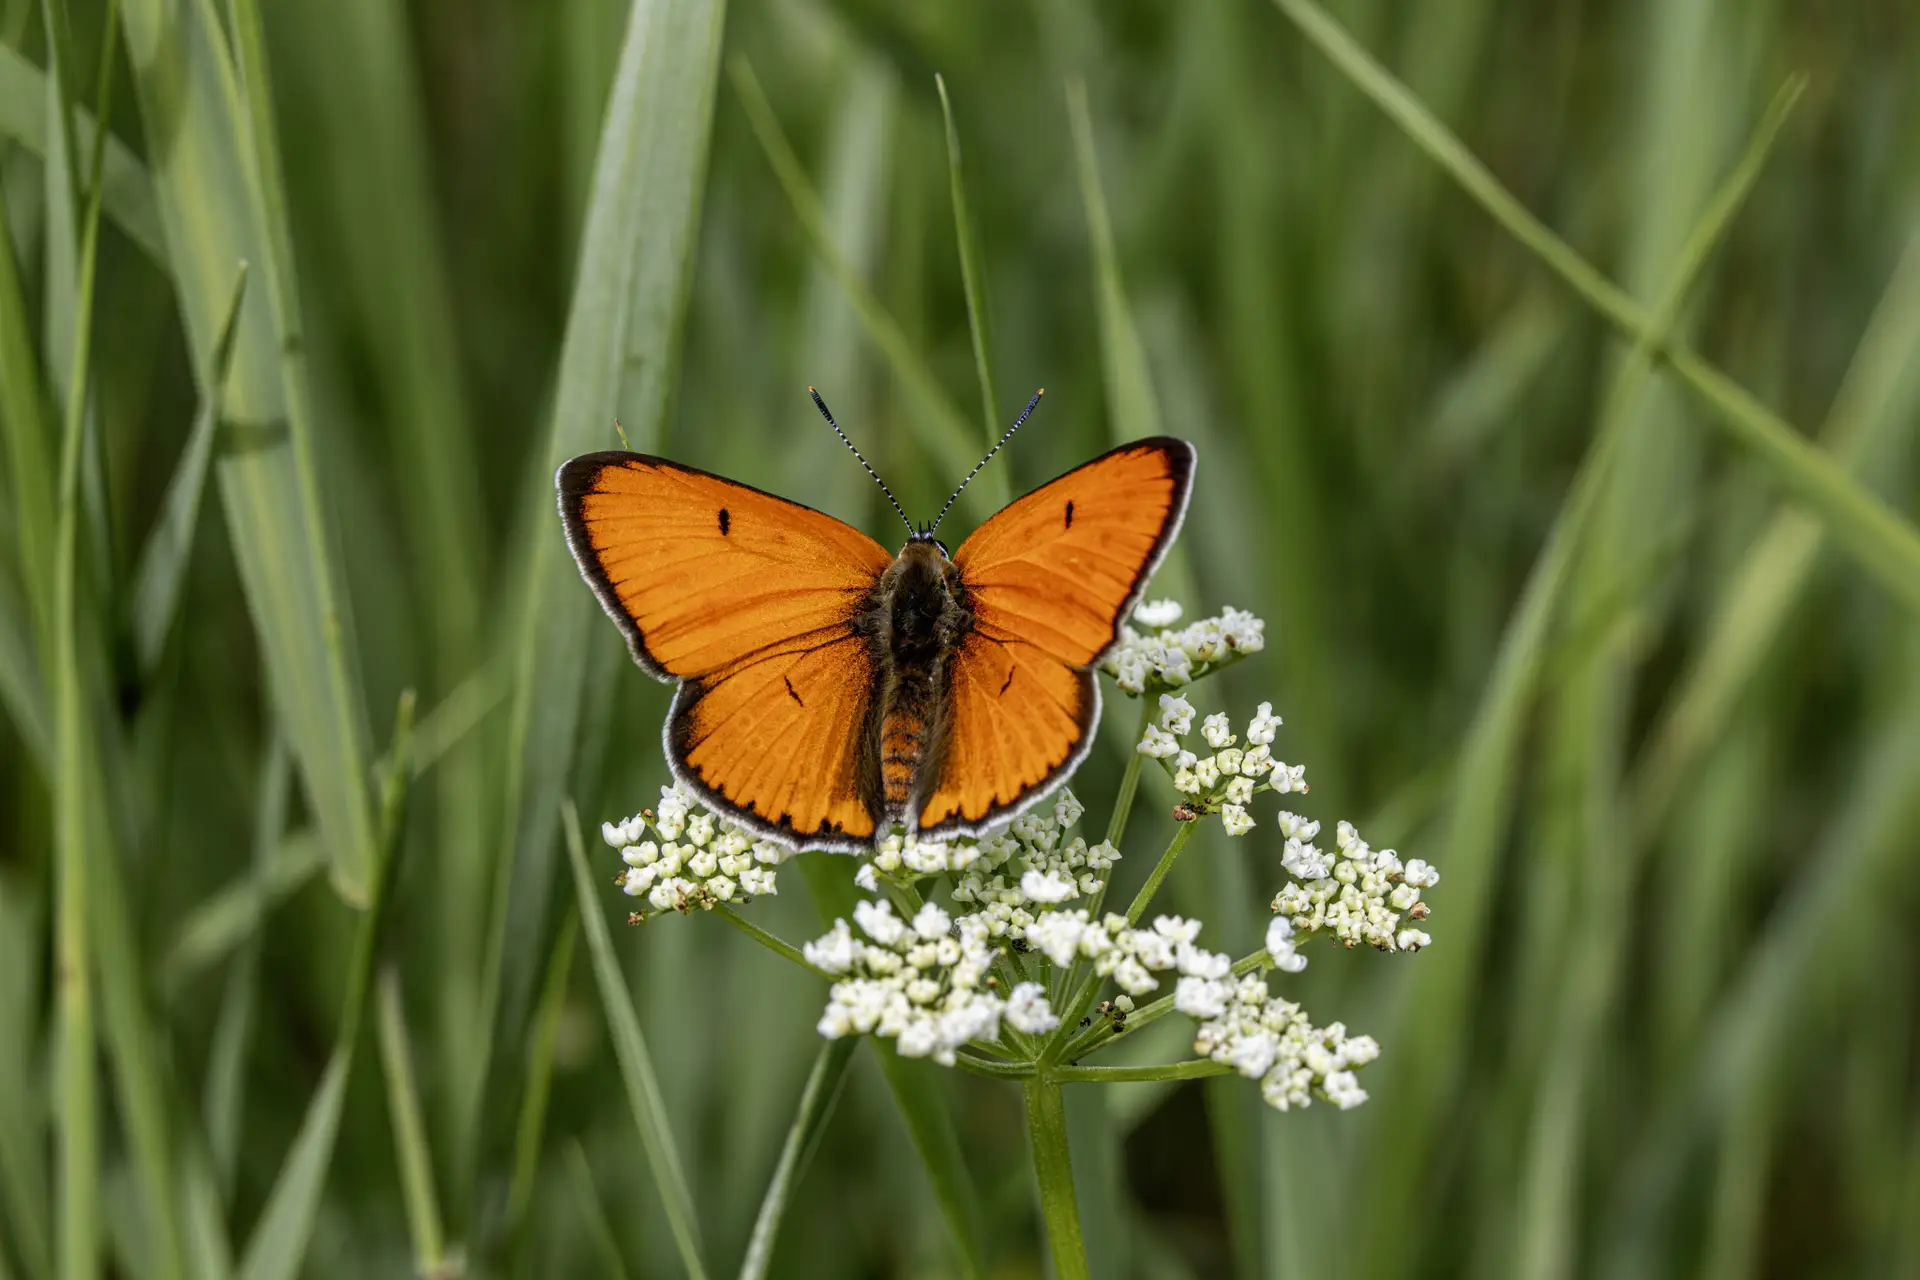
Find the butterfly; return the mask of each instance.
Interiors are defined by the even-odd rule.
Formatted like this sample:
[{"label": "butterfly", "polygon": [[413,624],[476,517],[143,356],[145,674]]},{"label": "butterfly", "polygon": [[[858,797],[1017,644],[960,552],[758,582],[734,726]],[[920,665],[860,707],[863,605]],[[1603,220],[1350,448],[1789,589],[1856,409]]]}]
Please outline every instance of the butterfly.
[{"label": "butterfly", "polygon": [[709,806],[752,832],[796,848],[862,849],[899,824],[925,838],[979,834],[1049,793],[1087,756],[1101,707],[1093,666],[1117,642],[1123,622],[1177,532],[1188,502],[1195,459],[1191,444],[1165,436],[1125,444],[1024,495],[985,522],[951,554],[933,533],[959,493],[1035,409],[1039,393],[928,526],[915,527],[810,387],[819,410],[892,501],[911,534],[897,555],[836,518],[752,487],[659,457],[620,451],[593,452],[565,462],[556,473],[559,510],[574,559],[643,670],[679,684],[662,735],[674,776]]}]

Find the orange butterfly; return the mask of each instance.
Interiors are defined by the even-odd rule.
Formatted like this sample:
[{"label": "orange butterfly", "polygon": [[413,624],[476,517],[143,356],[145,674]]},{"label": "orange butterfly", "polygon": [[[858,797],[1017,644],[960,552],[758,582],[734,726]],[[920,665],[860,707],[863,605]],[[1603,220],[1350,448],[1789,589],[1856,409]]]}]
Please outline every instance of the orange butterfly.
[{"label": "orange butterfly", "polygon": [[[1181,523],[1190,491],[1195,451],[1182,440],[1155,437],[1121,446],[1014,501],[974,532],[951,558],[930,525],[915,529],[896,558],[859,531],[818,511],[665,459],[621,451],[589,453],[562,464],[556,475],[560,511],[574,558],[643,670],[680,683],[662,736],[673,773],[708,805],[754,831],[794,847],[859,849],[897,823],[926,835],[976,834],[1050,792],[1089,752],[1101,702],[1092,666],[1104,655]],[[816,406],[851,449],[817,392]],[[1037,393],[1001,445],[1038,405]]]}]

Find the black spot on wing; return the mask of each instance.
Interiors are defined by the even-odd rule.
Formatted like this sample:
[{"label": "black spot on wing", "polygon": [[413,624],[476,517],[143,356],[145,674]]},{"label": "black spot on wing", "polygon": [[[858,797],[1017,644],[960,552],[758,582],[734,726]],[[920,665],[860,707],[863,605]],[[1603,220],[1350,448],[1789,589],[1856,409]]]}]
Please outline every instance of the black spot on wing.
[{"label": "black spot on wing", "polygon": [[783,676],[783,683],[785,684],[787,691],[796,703],[804,707],[804,703],[794,686],[789,678]]},{"label": "black spot on wing", "polygon": [[1066,503],[1065,512],[1065,528],[1070,529],[1073,521],[1074,511],[1074,502],[1070,500]]},{"label": "black spot on wing", "polygon": [[1006,679],[1001,688],[997,696],[1003,696],[1012,683],[1016,669],[1010,667]]},{"label": "black spot on wing", "polygon": [[730,515],[727,509],[723,508],[718,511],[718,524],[721,534],[724,536],[728,535],[730,528]]}]

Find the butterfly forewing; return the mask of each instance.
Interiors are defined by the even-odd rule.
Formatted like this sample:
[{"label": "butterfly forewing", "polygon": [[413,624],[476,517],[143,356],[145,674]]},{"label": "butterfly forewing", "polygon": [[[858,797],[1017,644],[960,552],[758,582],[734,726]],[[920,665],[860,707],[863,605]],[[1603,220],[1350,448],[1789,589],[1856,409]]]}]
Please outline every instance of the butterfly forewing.
[{"label": "butterfly forewing", "polygon": [[1099,707],[1098,689],[1089,667],[1115,642],[1122,622],[1180,525],[1190,489],[1194,457],[1190,444],[1159,437],[1122,446],[1018,499],[969,536],[955,555],[975,623],[949,663],[947,717],[929,785],[923,787],[917,826],[930,831],[971,830],[1047,790],[1086,754]]},{"label": "butterfly forewing", "polygon": [[860,774],[861,748],[876,674],[867,641],[852,625],[892,557],[869,537],[827,515],[732,481],[646,455],[608,451],[574,458],[555,477],[568,540],[584,576],[625,635],[636,661],[658,678],[683,680],[666,730],[667,749],[680,779],[764,832],[802,843],[850,843],[872,837],[874,824]]}]

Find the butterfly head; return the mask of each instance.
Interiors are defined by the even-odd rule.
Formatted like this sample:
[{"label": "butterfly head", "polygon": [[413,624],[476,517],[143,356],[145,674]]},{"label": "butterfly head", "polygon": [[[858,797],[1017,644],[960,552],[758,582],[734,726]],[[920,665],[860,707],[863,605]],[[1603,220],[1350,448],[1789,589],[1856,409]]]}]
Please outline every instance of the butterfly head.
[{"label": "butterfly head", "polygon": [[950,552],[947,546],[933,534],[932,526],[924,526],[914,530],[900,553],[902,557],[906,556],[911,548],[918,546],[927,546],[937,551],[942,560],[950,560]]}]

